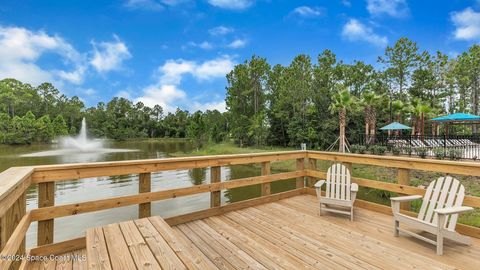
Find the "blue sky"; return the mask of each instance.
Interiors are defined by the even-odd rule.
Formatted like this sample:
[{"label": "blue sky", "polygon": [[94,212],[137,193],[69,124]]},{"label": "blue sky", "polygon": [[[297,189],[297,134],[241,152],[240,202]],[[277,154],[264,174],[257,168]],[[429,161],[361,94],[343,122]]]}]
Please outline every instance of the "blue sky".
[{"label": "blue sky", "polygon": [[270,63],[288,65],[294,56],[303,53],[311,55],[313,59],[325,49],[332,49],[346,63],[359,60],[376,65],[377,57],[400,37],[405,36],[417,42],[421,50],[440,51],[454,56],[480,40],[480,2],[471,0],[414,1],[410,0],[324,0],[320,1],[230,0],[118,0],[114,1],[96,0],[42,1],[0,1],[0,78],[11,77],[36,85],[44,81],[51,81],[67,96],[78,95],[90,107],[101,101],[108,101],[114,96],[123,96],[150,106],[161,104],[166,111],[173,111],[177,107],[191,111],[213,109],[225,110],[225,75],[236,64],[255,55],[266,57]]}]

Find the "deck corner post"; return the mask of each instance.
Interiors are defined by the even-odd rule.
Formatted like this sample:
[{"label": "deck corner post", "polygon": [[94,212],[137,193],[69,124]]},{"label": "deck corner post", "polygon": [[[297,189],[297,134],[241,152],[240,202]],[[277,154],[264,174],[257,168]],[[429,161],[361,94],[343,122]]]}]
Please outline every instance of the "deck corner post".
[{"label": "deck corner post", "polygon": [[[271,173],[270,161],[266,161],[261,163],[261,175],[263,176],[272,174]],[[261,186],[261,196],[266,196],[271,194],[271,183],[262,183]]]},{"label": "deck corner post", "polygon": [[[38,208],[48,207],[50,206],[54,206],[55,200],[55,182],[43,182],[38,184]],[[37,238],[37,246],[40,246],[53,243],[54,237],[54,219],[50,219],[48,220],[38,221]]]},{"label": "deck corner post", "polygon": [[[299,158],[297,159],[296,160],[296,170],[299,171],[303,171],[305,168],[305,158]],[[305,187],[305,177],[303,176],[296,178],[296,188],[301,188]]]},{"label": "deck corner post", "polygon": [[[410,170],[408,169],[398,168],[397,171],[397,183],[401,185],[410,186]],[[401,203],[401,209],[404,210],[410,210],[410,202],[405,202]]]},{"label": "deck corner post", "polygon": [[[221,167],[219,166],[214,166],[210,168],[210,183],[216,183],[221,182]],[[221,192],[220,190],[218,191],[214,191],[210,193],[210,207],[217,207],[221,206]]]},{"label": "deck corner post", "polygon": [[[313,171],[317,170],[317,160],[312,158],[308,158],[308,169]],[[315,183],[316,180],[315,177],[310,176],[308,179],[307,186],[309,187],[313,187]]]},{"label": "deck corner post", "polygon": [[[26,192],[23,192],[18,198],[4,214],[4,215],[0,217],[0,250],[3,250],[7,242],[18,225],[20,221],[26,213]],[[18,249],[16,255],[22,255],[26,254],[26,242],[24,237],[23,240]],[[20,262],[13,262],[10,267],[10,269],[19,269],[20,265]]]},{"label": "deck corner post", "polygon": [[[144,193],[151,192],[151,173],[140,173],[139,176],[139,193]],[[146,202],[148,203],[143,203],[139,204],[138,214],[139,218],[151,217],[151,202]]]}]

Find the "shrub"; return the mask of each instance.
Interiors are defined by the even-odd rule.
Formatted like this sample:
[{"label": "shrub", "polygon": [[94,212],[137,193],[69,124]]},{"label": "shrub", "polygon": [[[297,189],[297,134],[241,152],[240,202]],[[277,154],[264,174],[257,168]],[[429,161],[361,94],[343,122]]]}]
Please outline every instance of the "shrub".
[{"label": "shrub", "polygon": [[414,150],[410,147],[407,147],[403,149],[404,153],[408,155],[409,156],[411,156],[413,151]]},{"label": "shrub", "polygon": [[417,151],[417,155],[422,158],[426,158],[426,157],[428,153],[428,152],[427,148],[418,148]]},{"label": "shrub", "polygon": [[373,146],[371,146],[370,149],[371,153],[375,155],[384,155],[387,149],[385,146],[375,145]]},{"label": "shrub", "polygon": [[394,147],[391,149],[392,154],[396,156],[399,156],[401,152],[400,148]]},{"label": "shrub", "polygon": [[433,151],[436,158],[440,160],[443,160],[444,159],[446,155],[445,154],[445,149],[443,148],[435,148]]},{"label": "shrub", "polygon": [[354,144],[355,145],[351,145],[350,150],[351,153],[359,153],[359,150],[358,152],[360,145]]},{"label": "shrub", "polygon": [[456,160],[461,159],[462,155],[462,151],[459,149],[449,149],[448,154],[448,158],[451,160]]},{"label": "shrub", "polygon": [[358,149],[358,153],[360,154],[364,154],[367,150],[366,146],[360,145]]}]

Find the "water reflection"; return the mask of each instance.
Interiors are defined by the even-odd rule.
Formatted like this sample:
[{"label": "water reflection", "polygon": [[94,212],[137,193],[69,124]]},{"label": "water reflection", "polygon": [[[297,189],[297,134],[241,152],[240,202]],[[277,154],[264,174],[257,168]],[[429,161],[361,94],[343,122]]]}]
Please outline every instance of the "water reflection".
[{"label": "water reflection", "polygon": [[[162,141],[142,141],[108,142],[108,148],[139,149],[135,152],[120,152],[104,153],[100,155],[86,155],[79,160],[72,157],[46,156],[22,158],[21,155],[32,152],[56,150],[54,145],[6,146],[0,145],[0,171],[14,166],[66,163],[75,162],[126,160],[156,158],[163,158],[174,152],[188,152],[193,148],[188,141],[176,140],[166,140]],[[56,182],[55,204],[58,205],[130,195],[138,194],[138,175],[122,175]],[[130,206],[55,219],[55,242],[62,241],[82,236],[87,228],[138,218],[138,206]],[[210,180],[210,168],[195,168],[197,169],[166,171],[152,173],[152,191],[157,191],[203,184],[208,184]],[[178,215],[206,209],[210,206],[210,193],[203,193],[194,195],[159,201],[152,203],[152,214],[166,217]],[[234,202],[255,197],[260,195],[260,185],[255,185],[222,191],[222,204]],[[235,165],[237,166],[222,167],[221,174],[222,181],[226,181],[259,175],[260,167],[251,165]],[[32,186],[27,191],[27,210],[37,208],[37,186]],[[32,248],[36,243],[36,233],[37,223],[32,223],[27,234],[27,246]],[[272,183],[272,192],[287,189],[296,185],[285,182],[284,184]]]},{"label": "water reflection", "polygon": [[206,178],[206,168],[193,168],[195,169],[190,169],[188,172],[188,174],[191,180],[193,185],[199,185],[204,183]]}]

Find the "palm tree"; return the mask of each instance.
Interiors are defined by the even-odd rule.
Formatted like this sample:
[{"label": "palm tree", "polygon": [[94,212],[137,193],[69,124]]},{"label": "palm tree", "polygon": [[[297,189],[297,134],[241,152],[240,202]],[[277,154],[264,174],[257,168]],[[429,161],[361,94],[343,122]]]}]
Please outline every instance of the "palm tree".
[{"label": "palm tree", "polygon": [[344,153],[346,148],[346,142],[345,133],[346,119],[347,111],[351,110],[354,108],[356,100],[354,96],[352,96],[346,87],[342,84],[336,84],[337,92],[332,95],[332,102],[329,108],[332,113],[338,112],[339,116],[339,127],[340,131],[339,142],[339,151]]},{"label": "palm tree", "polygon": [[366,91],[362,93],[361,98],[359,105],[364,109],[365,115],[365,135],[368,143],[372,142],[372,139],[374,139],[376,134],[376,126],[377,108],[381,105],[384,100],[384,95],[378,95],[375,93],[370,91]]},{"label": "palm tree", "polygon": [[413,99],[412,102],[411,112],[414,119],[414,123],[412,131],[412,135],[416,134],[422,136],[425,134],[425,117],[429,116],[433,111],[432,107],[430,107],[427,103],[422,101],[419,99]]},{"label": "palm tree", "polygon": [[[400,100],[394,100],[391,105],[392,109],[395,119],[395,121],[401,123],[404,115],[410,113],[411,111],[411,105],[407,103]],[[398,129],[396,132],[397,137],[398,136],[400,132]]]}]

